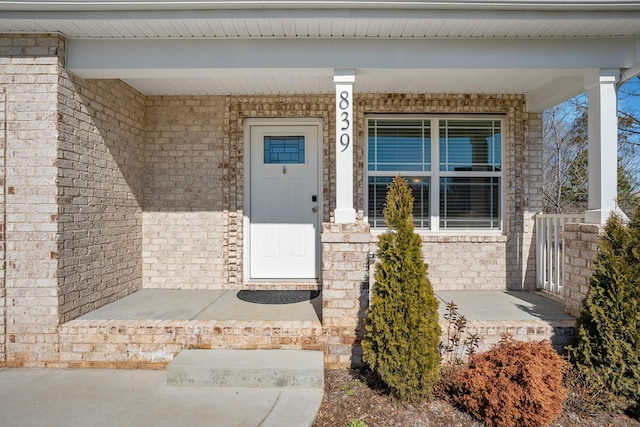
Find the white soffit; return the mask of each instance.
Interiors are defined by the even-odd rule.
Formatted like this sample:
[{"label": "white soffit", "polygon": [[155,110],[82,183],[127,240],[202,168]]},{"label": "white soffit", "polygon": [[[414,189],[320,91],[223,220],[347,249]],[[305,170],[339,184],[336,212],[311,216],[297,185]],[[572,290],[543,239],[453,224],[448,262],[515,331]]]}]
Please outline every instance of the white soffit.
[{"label": "white soffit", "polygon": [[405,38],[542,38],[591,37],[596,38],[635,37],[640,36],[640,12],[631,12],[621,16],[610,18],[575,17],[561,16],[543,19],[466,19],[450,17],[412,18],[344,18],[340,17],[312,19],[297,18],[255,19],[62,19],[10,19],[0,15],[0,33],[59,33],[70,39],[81,38],[138,38],[142,39],[157,38],[269,38],[292,37],[298,38],[331,37]]}]

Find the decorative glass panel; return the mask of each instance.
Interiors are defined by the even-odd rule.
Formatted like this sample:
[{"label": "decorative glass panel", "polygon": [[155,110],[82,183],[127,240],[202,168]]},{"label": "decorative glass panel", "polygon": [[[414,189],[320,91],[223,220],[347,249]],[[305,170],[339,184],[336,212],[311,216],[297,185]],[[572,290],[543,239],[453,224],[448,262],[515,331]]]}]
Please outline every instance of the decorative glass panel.
[{"label": "decorative glass panel", "polygon": [[305,164],[305,143],[304,136],[264,136],[264,164]]},{"label": "decorative glass panel", "polygon": [[426,120],[369,120],[368,147],[368,170],[373,171],[431,171],[431,154],[430,121]]},{"label": "decorative glass panel", "polygon": [[500,178],[494,177],[447,177],[440,179],[440,229],[463,228],[473,228],[500,229]]},{"label": "decorative glass panel", "polygon": [[440,149],[440,171],[455,171],[459,172],[480,171],[489,171],[496,172],[501,170],[501,133],[500,121],[496,120],[440,120],[439,140]]},{"label": "decorative glass panel", "polygon": [[[368,219],[372,227],[385,227],[383,211],[386,201],[386,197],[388,186],[392,182],[393,177],[368,177]],[[415,200],[413,210],[414,222],[414,226],[422,228],[429,228],[430,224],[429,183],[431,178],[425,177],[404,177],[408,182]]]}]

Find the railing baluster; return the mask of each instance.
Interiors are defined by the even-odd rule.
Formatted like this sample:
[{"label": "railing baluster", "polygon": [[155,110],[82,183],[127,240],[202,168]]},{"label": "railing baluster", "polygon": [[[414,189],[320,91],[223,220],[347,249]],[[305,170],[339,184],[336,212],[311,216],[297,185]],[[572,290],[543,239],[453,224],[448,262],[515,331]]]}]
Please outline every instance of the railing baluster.
[{"label": "railing baluster", "polygon": [[565,260],[565,250],[566,246],[564,236],[564,232],[565,224],[571,222],[584,222],[584,216],[572,214],[573,215],[553,214],[538,214],[536,217],[536,287],[561,298],[564,298]]}]

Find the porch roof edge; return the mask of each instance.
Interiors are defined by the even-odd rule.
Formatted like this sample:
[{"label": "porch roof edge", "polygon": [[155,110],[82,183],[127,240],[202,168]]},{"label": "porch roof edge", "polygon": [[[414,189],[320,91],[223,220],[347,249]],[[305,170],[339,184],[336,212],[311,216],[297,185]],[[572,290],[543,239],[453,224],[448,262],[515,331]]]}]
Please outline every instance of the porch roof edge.
[{"label": "porch roof edge", "polygon": [[338,10],[351,9],[365,10],[370,9],[415,9],[438,10],[494,10],[549,11],[607,11],[640,10],[640,2],[636,0],[493,0],[268,0],[264,1],[254,0],[107,0],[94,1],[73,0],[0,0],[0,10],[11,11],[55,12],[60,11],[74,12],[81,11],[134,11],[138,10],[155,11],[160,10],[229,9],[256,9],[260,10],[283,9],[334,9]]}]

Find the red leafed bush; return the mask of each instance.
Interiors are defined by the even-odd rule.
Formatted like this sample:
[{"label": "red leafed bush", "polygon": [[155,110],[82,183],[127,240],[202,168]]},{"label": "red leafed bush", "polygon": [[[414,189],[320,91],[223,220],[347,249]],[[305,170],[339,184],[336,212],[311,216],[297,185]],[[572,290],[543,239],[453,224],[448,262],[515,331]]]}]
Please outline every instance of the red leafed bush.
[{"label": "red leafed bush", "polygon": [[486,423],[489,427],[506,427],[510,426],[535,427],[548,425],[551,421],[561,414],[567,391],[562,384],[566,363],[553,349],[548,341],[532,342],[519,342],[506,337],[490,351],[473,356],[468,366],[460,370],[454,379],[453,396],[455,402],[461,407]]}]

